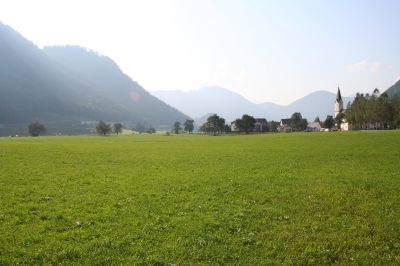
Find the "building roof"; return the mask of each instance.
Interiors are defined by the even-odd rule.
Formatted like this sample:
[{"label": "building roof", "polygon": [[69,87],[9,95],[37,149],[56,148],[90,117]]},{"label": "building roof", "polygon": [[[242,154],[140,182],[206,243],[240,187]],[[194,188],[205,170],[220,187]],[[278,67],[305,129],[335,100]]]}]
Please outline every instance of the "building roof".
[{"label": "building roof", "polygon": [[340,89],[338,86],[338,89],[336,97],[336,101],[338,102],[342,101],[341,92],[340,93]]},{"label": "building roof", "polygon": [[319,122],[311,122],[309,123],[308,123],[307,127],[310,128],[321,128],[321,126]]},{"label": "building roof", "polygon": [[281,119],[281,123],[285,125],[290,125],[292,121],[292,119]]},{"label": "building roof", "polygon": [[257,118],[256,117],[255,122],[262,123],[267,123],[267,120],[264,118]]}]

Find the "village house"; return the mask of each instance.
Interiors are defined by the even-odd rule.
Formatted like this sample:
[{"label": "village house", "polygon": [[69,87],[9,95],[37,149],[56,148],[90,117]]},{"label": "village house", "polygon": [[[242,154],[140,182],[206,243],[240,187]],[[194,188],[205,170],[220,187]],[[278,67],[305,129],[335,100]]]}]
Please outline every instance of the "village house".
[{"label": "village house", "polygon": [[311,122],[309,123],[308,124],[306,130],[306,131],[311,132],[317,132],[321,131],[321,126],[319,122]]},{"label": "village house", "polygon": [[232,123],[231,121],[230,127],[232,132],[239,132],[240,131],[238,127],[237,126],[235,121],[233,121]]},{"label": "village house", "polygon": [[277,129],[278,131],[283,132],[291,132],[292,130],[292,125],[291,127],[292,119],[281,119],[279,127]]}]

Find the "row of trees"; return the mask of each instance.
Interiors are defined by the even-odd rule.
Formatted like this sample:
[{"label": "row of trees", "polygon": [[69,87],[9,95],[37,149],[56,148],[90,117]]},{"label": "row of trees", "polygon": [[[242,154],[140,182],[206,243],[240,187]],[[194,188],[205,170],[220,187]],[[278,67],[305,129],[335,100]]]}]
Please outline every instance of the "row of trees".
[{"label": "row of trees", "polygon": [[[216,114],[213,114],[207,118],[206,122],[200,126],[199,131],[201,132],[215,135],[219,133],[227,133],[231,132],[231,126],[227,124],[225,119]],[[255,127],[256,119],[249,115],[245,114],[240,118],[236,119],[234,122],[237,129],[241,132],[247,133],[253,131],[254,131]],[[187,132],[192,133],[194,129],[194,120],[187,120],[183,123],[184,127],[182,129],[182,124],[178,121],[175,122],[173,126],[173,133],[178,134],[183,130]],[[275,127],[279,126],[279,122],[271,121]],[[262,131],[268,131],[269,124],[262,129]]]},{"label": "row of trees", "polygon": [[[119,134],[123,132],[122,131],[124,127],[122,123],[115,123],[111,125],[111,124],[106,123],[103,121],[99,121],[99,122],[96,126],[96,133],[103,136],[107,135],[111,133]],[[47,132],[46,126],[36,121],[30,124],[29,123],[28,130],[30,135],[36,137]],[[145,132],[151,133],[155,133],[155,129],[151,127]]]},{"label": "row of trees", "polygon": [[132,130],[140,133],[147,133],[151,134],[156,133],[156,132],[155,128],[150,125],[151,126],[146,126],[145,124],[138,122],[134,128],[132,128]]},{"label": "row of trees", "polygon": [[178,121],[175,122],[173,126],[173,131],[175,134],[179,134],[182,130],[182,129],[189,133],[190,135],[193,132],[194,128],[194,120],[187,119],[184,123],[183,122],[184,128],[182,128],[182,126],[180,122]]},{"label": "row of trees", "polygon": [[[105,135],[109,134],[113,132],[118,135],[122,132],[123,126],[121,123],[115,123],[112,125],[106,123],[102,121],[100,121],[96,126],[96,132],[100,135]],[[29,124],[28,129],[30,135],[36,137],[40,135],[46,133],[47,130],[45,126],[37,121],[33,122],[34,123]]]},{"label": "row of trees", "polygon": [[104,136],[111,133],[112,132],[118,135],[118,134],[122,133],[123,125],[120,123],[114,123],[113,125],[105,123],[104,121],[100,121],[96,126],[96,132],[100,135],[104,135]]},{"label": "row of trees", "polygon": [[353,129],[392,129],[400,127],[400,98],[391,98],[385,93],[380,94],[379,90],[375,89],[371,94],[357,94],[353,102],[348,104],[347,108],[344,113],[344,117],[351,125]]},{"label": "row of trees", "polygon": [[229,126],[225,124],[225,119],[221,117],[220,117],[216,114],[214,114],[209,117],[208,118],[206,122],[200,127],[200,131],[205,133],[209,133],[215,135],[218,133],[228,132],[230,131],[230,127]]}]

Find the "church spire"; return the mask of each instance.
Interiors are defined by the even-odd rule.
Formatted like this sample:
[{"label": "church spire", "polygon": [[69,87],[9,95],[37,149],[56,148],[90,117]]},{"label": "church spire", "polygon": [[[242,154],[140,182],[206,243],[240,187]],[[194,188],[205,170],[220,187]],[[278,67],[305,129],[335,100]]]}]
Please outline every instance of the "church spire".
[{"label": "church spire", "polygon": [[336,99],[337,102],[341,102],[342,100],[341,94],[339,86],[338,85],[338,89]]}]

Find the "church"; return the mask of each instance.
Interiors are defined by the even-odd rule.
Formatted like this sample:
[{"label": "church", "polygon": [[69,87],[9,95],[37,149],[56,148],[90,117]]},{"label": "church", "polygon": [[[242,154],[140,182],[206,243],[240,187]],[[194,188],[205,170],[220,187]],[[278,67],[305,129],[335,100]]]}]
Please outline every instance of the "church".
[{"label": "church", "polygon": [[[334,118],[335,118],[340,114],[344,112],[342,96],[341,95],[340,88],[338,87],[335,104],[334,111]],[[344,119],[340,126],[340,130],[343,131],[348,131],[349,129],[349,123]]]}]

